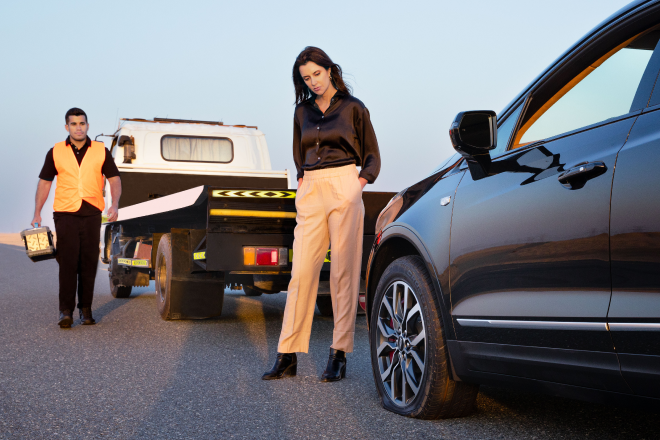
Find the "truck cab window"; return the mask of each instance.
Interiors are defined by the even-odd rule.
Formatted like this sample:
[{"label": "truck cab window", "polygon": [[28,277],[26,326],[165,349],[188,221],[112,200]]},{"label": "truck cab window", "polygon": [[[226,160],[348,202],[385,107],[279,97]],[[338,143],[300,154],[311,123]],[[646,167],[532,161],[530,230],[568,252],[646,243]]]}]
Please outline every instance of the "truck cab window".
[{"label": "truck cab window", "polygon": [[231,140],[227,138],[201,137],[189,136],[177,136],[167,135],[162,137],[161,142],[161,150],[162,156],[165,160],[172,161],[201,162],[228,163],[233,160],[233,144]]},{"label": "truck cab window", "polygon": [[516,135],[512,148],[518,148],[531,143],[558,135],[626,114],[633,110],[631,106],[660,34],[656,31],[631,38],[613,49],[589,66],[567,83],[547,101],[537,109],[531,117],[527,117]]}]

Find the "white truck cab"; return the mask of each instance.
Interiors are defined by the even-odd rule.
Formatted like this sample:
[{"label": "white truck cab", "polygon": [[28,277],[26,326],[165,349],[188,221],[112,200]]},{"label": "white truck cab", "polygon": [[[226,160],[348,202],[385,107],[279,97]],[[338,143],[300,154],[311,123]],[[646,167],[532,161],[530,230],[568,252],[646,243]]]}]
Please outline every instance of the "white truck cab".
[{"label": "white truck cab", "polygon": [[142,119],[121,119],[118,130],[113,136],[111,152],[121,175],[123,192],[120,202],[120,208],[140,203],[202,185],[213,185],[227,187],[253,187],[257,186],[290,188],[292,180],[289,170],[277,171],[272,170],[268,148],[264,134],[255,126],[225,125],[221,122],[156,118],[152,120]]}]

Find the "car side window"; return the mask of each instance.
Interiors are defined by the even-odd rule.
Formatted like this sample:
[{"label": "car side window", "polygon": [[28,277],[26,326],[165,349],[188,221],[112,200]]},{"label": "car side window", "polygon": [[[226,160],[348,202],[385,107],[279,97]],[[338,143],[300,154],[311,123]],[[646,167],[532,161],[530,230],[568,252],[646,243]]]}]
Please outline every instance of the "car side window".
[{"label": "car side window", "polygon": [[506,152],[509,141],[523,106],[521,104],[511,113],[509,115],[504,122],[499,125],[497,132],[497,145],[495,149],[490,152],[492,158],[499,156]]},{"label": "car side window", "polygon": [[531,143],[559,135],[637,110],[632,108],[640,82],[646,70],[660,35],[656,32],[647,32],[621,44],[590,65],[567,83],[548,100],[535,110],[534,114],[526,119],[517,133],[511,148],[518,148]]}]

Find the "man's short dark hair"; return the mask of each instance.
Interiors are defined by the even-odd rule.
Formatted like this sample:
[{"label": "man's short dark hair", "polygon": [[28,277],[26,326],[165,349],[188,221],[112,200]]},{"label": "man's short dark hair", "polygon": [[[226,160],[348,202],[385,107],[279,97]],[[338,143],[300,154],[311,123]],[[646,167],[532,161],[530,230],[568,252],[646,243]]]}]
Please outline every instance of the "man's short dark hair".
[{"label": "man's short dark hair", "polygon": [[88,119],[86,114],[82,109],[73,107],[66,112],[65,119],[67,126],[69,122],[69,116],[83,116],[85,117],[85,121],[88,122]]}]

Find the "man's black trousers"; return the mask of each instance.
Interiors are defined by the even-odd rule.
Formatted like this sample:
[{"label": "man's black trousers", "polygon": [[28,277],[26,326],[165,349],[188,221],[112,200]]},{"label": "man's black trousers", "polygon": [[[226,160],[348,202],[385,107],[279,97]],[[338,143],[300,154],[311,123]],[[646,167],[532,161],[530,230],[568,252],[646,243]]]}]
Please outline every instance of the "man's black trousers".
[{"label": "man's black trousers", "polygon": [[60,311],[68,310],[72,312],[75,308],[76,290],[78,295],[78,308],[92,307],[95,280],[98,264],[99,252],[100,230],[102,219],[102,213],[91,216],[80,216],[68,214],[57,213],[54,219],[56,232],[57,260],[59,264],[59,303]]}]

